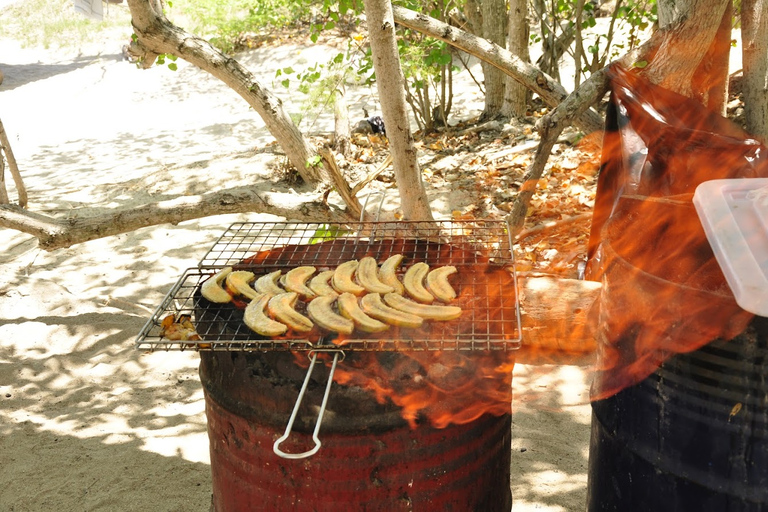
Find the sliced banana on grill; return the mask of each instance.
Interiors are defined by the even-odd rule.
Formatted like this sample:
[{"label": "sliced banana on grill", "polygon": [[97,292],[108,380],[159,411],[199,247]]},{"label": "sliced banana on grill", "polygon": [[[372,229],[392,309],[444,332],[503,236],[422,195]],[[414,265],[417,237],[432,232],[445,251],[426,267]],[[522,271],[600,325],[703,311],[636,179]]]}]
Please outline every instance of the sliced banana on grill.
[{"label": "sliced banana on grill", "polygon": [[294,309],[299,295],[295,292],[286,292],[274,296],[270,298],[267,306],[268,313],[278,321],[283,323],[293,330],[299,332],[308,332],[313,328],[313,324],[311,320]]},{"label": "sliced banana on grill", "polygon": [[337,300],[338,294],[334,293],[332,294],[320,296],[312,300],[307,307],[307,311],[310,318],[320,327],[329,331],[350,335],[353,331],[355,326],[353,321],[335,312],[332,307],[333,303]]},{"label": "sliced banana on grill", "polygon": [[254,272],[246,271],[231,271],[226,277],[225,283],[227,288],[232,294],[244,296],[250,300],[254,300],[259,294],[257,291],[251,288],[250,284],[255,278]]},{"label": "sliced banana on grill", "polygon": [[256,297],[249,303],[244,312],[244,323],[251,329],[258,334],[269,337],[278,336],[284,334],[288,329],[287,325],[274,320],[267,315],[264,310],[270,299],[270,295],[261,293],[258,293]]},{"label": "sliced banana on grill", "polygon": [[401,254],[397,254],[391,256],[382,263],[379,272],[380,279],[383,283],[392,287],[394,292],[402,295],[404,293],[404,289],[403,285],[398,278],[396,272],[400,266],[405,256]]},{"label": "sliced banana on grill", "polygon": [[396,290],[391,286],[382,282],[379,277],[378,272],[378,264],[375,258],[367,256],[360,260],[356,271],[356,275],[358,283],[365,288],[368,292],[384,294],[393,292]]},{"label": "sliced banana on grill", "polygon": [[403,279],[403,283],[406,293],[415,300],[422,303],[429,304],[434,301],[434,297],[424,286],[424,282],[425,278],[429,272],[429,265],[424,262],[418,262],[408,268]]},{"label": "sliced banana on grill", "polygon": [[434,305],[420,304],[400,295],[393,293],[384,295],[384,302],[393,308],[425,319],[445,321],[452,320],[460,317],[462,312],[461,308],[457,306]]},{"label": "sliced banana on grill", "polygon": [[427,274],[426,281],[428,291],[436,298],[443,302],[449,302],[456,298],[456,292],[449,282],[448,277],[458,272],[455,266],[444,266],[432,270]]},{"label": "sliced banana on grill", "polygon": [[277,284],[282,272],[280,269],[259,277],[256,281],[254,287],[258,292],[270,295],[276,295],[284,293],[286,291]]},{"label": "sliced banana on grill", "polygon": [[329,270],[318,273],[311,279],[308,285],[311,290],[318,296],[323,296],[332,294],[336,294],[336,292],[329,283],[329,281],[333,276],[335,272],[333,270]]},{"label": "sliced banana on grill", "polygon": [[303,300],[311,300],[318,295],[305,284],[316,269],[314,266],[299,266],[288,271],[284,277],[284,285],[287,291],[297,293]]},{"label": "sliced banana on grill", "polygon": [[337,307],[342,316],[353,321],[356,327],[362,331],[371,333],[386,331],[390,326],[366,314],[361,308],[358,302],[358,298],[354,295],[350,293],[343,293],[337,297]]},{"label": "sliced banana on grill", "polygon": [[358,296],[362,294],[367,290],[353,281],[353,276],[358,267],[359,263],[357,260],[351,260],[341,264],[337,267],[331,280],[332,286],[339,294],[347,292]]},{"label": "sliced banana on grill", "polygon": [[360,304],[362,309],[367,315],[392,325],[403,327],[417,328],[421,326],[423,322],[423,318],[412,314],[395,309],[387,305],[383,302],[380,294],[376,293],[370,293],[361,298]]},{"label": "sliced banana on grill", "polygon": [[232,271],[232,267],[225,267],[203,283],[201,287],[201,292],[204,298],[215,303],[227,303],[231,301],[232,297],[222,286],[223,282]]}]

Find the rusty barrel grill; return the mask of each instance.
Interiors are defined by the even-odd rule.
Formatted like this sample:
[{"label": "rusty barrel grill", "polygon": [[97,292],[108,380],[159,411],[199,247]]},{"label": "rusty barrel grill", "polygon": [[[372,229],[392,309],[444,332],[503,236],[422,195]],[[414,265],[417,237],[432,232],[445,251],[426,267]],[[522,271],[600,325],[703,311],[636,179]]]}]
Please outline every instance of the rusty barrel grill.
[{"label": "rusty barrel grill", "polygon": [[[321,223],[233,223],[195,269],[189,269],[181,276],[137,338],[138,348],[201,351],[200,375],[205,394],[212,467],[214,509],[218,511],[259,509],[292,510],[338,510],[340,505],[362,510],[511,510],[510,482],[511,402],[498,398],[511,395],[509,377],[474,376],[471,369],[509,366],[520,343],[520,315],[511,240],[506,222],[477,221]],[[354,333],[345,338],[315,329],[303,336],[289,335],[266,339],[251,332],[242,321],[244,304],[212,304],[200,295],[200,285],[225,265],[262,274],[312,264],[320,271],[369,254],[380,261],[395,253],[404,254],[407,261],[456,266],[457,303],[463,310],[460,320],[428,323],[419,329],[392,328],[381,334]],[[163,318],[191,316],[198,339],[169,340],[163,334]],[[434,402],[420,414],[408,414],[409,401],[425,400],[427,395]],[[334,375],[346,384],[332,386]]]}]

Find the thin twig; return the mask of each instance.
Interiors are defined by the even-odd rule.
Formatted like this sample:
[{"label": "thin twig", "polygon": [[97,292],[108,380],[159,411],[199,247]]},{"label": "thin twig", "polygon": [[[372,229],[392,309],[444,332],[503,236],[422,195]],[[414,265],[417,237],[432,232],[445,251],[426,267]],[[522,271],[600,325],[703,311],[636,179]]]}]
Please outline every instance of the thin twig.
[{"label": "thin twig", "polygon": [[5,155],[12,176],[17,190],[19,206],[26,208],[28,204],[28,197],[26,188],[23,181],[6,133],[2,122],[0,119],[0,148]]}]

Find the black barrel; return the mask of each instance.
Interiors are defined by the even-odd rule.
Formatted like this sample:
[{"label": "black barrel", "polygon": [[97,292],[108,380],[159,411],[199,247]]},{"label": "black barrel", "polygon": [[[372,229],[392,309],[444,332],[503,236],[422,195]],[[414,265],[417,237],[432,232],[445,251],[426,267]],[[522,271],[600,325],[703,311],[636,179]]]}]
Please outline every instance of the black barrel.
[{"label": "black barrel", "polygon": [[746,331],[731,341],[717,340],[691,353],[679,354],[669,359],[649,378],[606,399],[594,402],[589,460],[588,511],[666,511],[759,512],[768,510],[768,319],[756,317]]}]

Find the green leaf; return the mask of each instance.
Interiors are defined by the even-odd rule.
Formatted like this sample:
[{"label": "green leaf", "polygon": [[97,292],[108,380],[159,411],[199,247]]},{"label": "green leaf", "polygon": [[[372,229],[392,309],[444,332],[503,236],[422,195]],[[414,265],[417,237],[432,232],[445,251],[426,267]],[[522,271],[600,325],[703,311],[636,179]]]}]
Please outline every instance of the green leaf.
[{"label": "green leaf", "polygon": [[290,79],[284,79],[281,83],[284,88],[288,89],[290,84]]},{"label": "green leaf", "polygon": [[283,72],[286,74],[291,74],[295,73],[295,70],[293,68],[289,66],[290,67],[283,68]]},{"label": "green leaf", "polygon": [[315,155],[307,160],[306,165],[307,168],[312,167],[314,167],[320,164],[322,160],[320,156],[319,155]]},{"label": "green leaf", "polygon": [[172,62],[173,63],[168,64],[168,68],[173,71],[177,71],[177,64]]},{"label": "green leaf", "polygon": [[328,240],[338,238],[338,237],[353,233],[353,231],[344,229],[337,226],[324,224],[319,227],[313,234],[309,241],[309,244],[321,243]]},{"label": "green leaf", "polygon": [[643,60],[642,61],[638,61],[634,63],[633,62],[633,67],[641,69],[647,67],[648,63],[647,61]]}]

